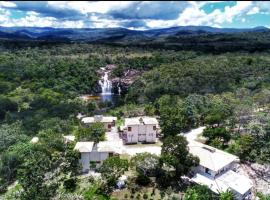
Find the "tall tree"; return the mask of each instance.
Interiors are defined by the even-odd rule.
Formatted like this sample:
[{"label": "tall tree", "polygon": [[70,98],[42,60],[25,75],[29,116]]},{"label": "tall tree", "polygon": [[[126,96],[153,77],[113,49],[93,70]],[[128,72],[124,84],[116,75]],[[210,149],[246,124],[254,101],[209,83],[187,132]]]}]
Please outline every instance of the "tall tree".
[{"label": "tall tree", "polygon": [[185,137],[181,136],[168,136],[164,141],[162,146],[161,155],[161,161],[168,166],[173,168],[175,171],[175,176],[176,180],[179,180],[182,175],[186,174],[190,171],[192,167],[197,166],[199,163],[199,158],[194,156],[193,155],[189,153],[188,147],[188,143]]}]

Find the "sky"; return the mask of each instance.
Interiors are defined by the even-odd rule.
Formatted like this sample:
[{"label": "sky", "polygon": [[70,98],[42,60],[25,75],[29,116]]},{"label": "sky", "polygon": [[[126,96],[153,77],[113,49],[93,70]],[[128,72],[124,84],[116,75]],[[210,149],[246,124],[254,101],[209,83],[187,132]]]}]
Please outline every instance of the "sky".
[{"label": "sky", "polygon": [[29,1],[0,1],[0,26],[4,26],[11,27],[16,26],[39,27],[72,28],[104,28],[121,27],[131,29],[141,30],[179,26],[186,26],[190,25],[201,26],[208,26],[224,28],[250,28],[260,26],[270,27],[270,2],[256,1],[158,1],[154,2],[146,1],[90,1]]}]

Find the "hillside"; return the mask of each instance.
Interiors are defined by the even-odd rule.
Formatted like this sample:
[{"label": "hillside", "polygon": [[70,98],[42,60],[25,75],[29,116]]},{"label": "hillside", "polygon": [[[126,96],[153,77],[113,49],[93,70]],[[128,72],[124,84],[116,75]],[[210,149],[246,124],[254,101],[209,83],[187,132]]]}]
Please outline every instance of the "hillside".
[{"label": "hillside", "polygon": [[[25,200],[32,199],[77,199],[82,200],[100,198],[108,200],[115,197],[120,200],[140,198],[173,199],[198,190],[209,200],[220,199],[220,194],[213,194],[209,188],[202,186],[195,186],[180,179],[181,175],[189,176],[190,167],[194,164],[198,164],[198,160],[189,154],[183,155],[183,151],[188,153],[186,139],[180,137],[179,133],[186,132],[201,126],[206,128],[202,133],[206,144],[238,156],[241,161],[240,165],[258,173],[253,188],[267,195],[269,187],[269,171],[264,170],[270,165],[270,117],[270,72],[269,31],[264,28],[251,29],[219,29],[207,27],[175,27],[161,30],[135,31],[123,29],[80,29],[26,28],[13,28],[1,29],[0,58],[0,136],[5,139],[0,140],[0,198]],[[101,171],[103,182],[96,181],[90,176],[81,175],[78,152],[73,151],[75,143],[64,143],[63,135],[75,136],[76,139],[101,141],[105,139],[104,126],[97,123],[93,128],[85,126],[77,117],[79,113],[88,116],[100,114],[118,117],[117,126],[122,126],[125,118],[145,115],[156,117],[160,125],[158,143],[148,144],[126,145],[128,149],[136,149],[141,152],[143,147],[161,148],[161,155],[141,154],[127,158],[127,154],[111,158]],[[100,88],[101,70],[108,67],[108,78],[112,81],[114,93],[116,86],[121,88],[118,104],[101,100]],[[115,191],[117,179],[124,173],[129,176],[126,189]],[[85,94],[96,95],[92,99],[85,101],[78,97]],[[141,174],[137,167],[142,166],[154,173]],[[111,171],[116,163],[116,171],[120,164],[124,169],[119,172]],[[173,142],[179,151],[171,151]],[[29,142],[36,137],[40,138],[37,143]],[[162,161],[167,167],[160,167]],[[149,163],[156,164],[149,169]],[[117,135],[120,141],[117,131],[112,133]]]}]

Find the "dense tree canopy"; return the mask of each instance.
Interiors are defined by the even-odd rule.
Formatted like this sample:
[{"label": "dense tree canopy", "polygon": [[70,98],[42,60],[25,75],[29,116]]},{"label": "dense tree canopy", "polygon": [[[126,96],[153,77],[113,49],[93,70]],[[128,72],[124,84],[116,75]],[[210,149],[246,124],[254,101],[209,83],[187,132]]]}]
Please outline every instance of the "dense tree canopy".
[{"label": "dense tree canopy", "polygon": [[180,179],[182,175],[187,174],[191,169],[193,167],[197,166],[199,163],[199,158],[196,157],[189,153],[188,147],[187,145],[188,143],[184,136],[168,136],[164,141],[162,146],[161,155],[162,162],[166,165],[173,168],[175,171],[175,177],[176,179]]}]

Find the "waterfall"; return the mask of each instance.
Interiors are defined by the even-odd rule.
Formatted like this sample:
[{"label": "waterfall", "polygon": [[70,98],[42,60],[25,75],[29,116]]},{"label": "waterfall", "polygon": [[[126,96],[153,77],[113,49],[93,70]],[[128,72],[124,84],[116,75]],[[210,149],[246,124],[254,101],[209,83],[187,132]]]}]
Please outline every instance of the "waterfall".
[{"label": "waterfall", "polygon": [[117,86],[118,90],[118,94],[121,95],[121,88],[119,82],[118,82]]},{"label": "waterfall", "polygon": [[112,83],[109,79],[108,76],[108,72],[104,72],[104,75],[103,75],[101,80],[99,80],[99,85],[101,86],[102,90],[102,95],[111,95],[112,93],[111,94],[112,87]]}]

